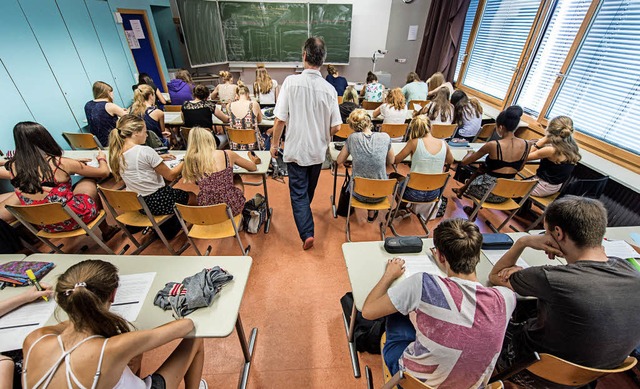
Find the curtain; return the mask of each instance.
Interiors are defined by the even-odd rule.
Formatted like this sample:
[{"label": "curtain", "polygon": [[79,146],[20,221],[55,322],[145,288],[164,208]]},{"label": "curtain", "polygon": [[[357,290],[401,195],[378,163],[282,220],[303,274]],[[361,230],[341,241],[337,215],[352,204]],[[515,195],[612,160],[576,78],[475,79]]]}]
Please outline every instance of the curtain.
[{"label": "curtain", "polygon": [[423,39],[416,68],[416,72],[424,81],[437,71],[443,72],[446,81],[453,81],[461,42],[465,19],[471,0],[433,0],[430,7]]}]

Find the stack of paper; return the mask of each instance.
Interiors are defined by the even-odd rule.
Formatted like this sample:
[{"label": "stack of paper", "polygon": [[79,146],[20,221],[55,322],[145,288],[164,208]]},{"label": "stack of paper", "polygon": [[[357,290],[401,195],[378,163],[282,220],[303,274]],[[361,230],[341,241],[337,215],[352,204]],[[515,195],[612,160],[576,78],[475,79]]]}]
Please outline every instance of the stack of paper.
[{"label": "stack of paper", "polygon": [[[488,259],[494,266],[502,257],[508,250],[482,250],[482,252]],[[520,256],[515,264],[523,268],[528,268],[529,266]]]},{"label": "stack of paper", "polygon": [[144,273],[125,275],[119,276],[119,284],[114,301],[111,306],[110,311],[119,315],[129,322],[134,322],[138,316],[152,284],[156,274],[154,271],[149,273]]},{"label": "stack of paper", "polygon": [[38,328],[42,327],[49,319],[53,313],[57,303],[50,297],[48,302],[41,300],[23,306],[7,314],[0,319],[0,352],[19,349],[22,349],[22,344],[27,335]]},{"label": "stack of paper", "polygon": [[610,257],[616,257],[624,259],[631,258],[640,258],[640,254],[635,251],[632,246],[627,243],[626,241],[622,240],[611,241],[607,240],[603,240],[602,244],[605,250],[606,255]]},{"label": "stack of paper", "polygon": [[405,261],[405,277],[409,277],[415,274],[424,272],[445,277],[447,275],[443,273],[429,256],[425,255],[420,255],[418,256],[413,256],[399,257]]}]

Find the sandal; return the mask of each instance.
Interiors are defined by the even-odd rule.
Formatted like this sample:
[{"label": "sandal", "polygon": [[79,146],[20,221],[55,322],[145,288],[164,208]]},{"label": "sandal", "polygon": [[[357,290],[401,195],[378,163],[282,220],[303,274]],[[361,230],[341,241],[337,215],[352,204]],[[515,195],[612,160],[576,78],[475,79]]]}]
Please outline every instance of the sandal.
[{"label": "sandal", "polygon": [[461,188],[452,188],[452,190],[456,195],[458,199],[462,199],[464,192]]},{"label": "sandal", "polygon": [[373,217],[367,216],[367,222],[372,223],[377,219],[379,212],[377,209],[376,211],[374,211]]}]

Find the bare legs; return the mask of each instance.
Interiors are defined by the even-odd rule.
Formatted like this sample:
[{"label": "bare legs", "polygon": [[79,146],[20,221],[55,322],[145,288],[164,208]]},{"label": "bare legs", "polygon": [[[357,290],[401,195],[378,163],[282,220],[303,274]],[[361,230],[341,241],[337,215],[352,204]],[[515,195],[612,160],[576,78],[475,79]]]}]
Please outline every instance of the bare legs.
[{"label": "bare legs", "polygon": [[238,174],[234,174],[233,177],[233,182],[234,186],[242,190],[243,194],[244,192],[244,184],[240,175]]},{"label": "bare legs", "polygon": [[192,338],[190,339],[183,339],[178,346],[156,372],[165,378],[167,388],[177,388],[184,377],[185,385],[185,389],[198,389],[202,375],[204,356],[204,351],[203,340],[199,338]]}]

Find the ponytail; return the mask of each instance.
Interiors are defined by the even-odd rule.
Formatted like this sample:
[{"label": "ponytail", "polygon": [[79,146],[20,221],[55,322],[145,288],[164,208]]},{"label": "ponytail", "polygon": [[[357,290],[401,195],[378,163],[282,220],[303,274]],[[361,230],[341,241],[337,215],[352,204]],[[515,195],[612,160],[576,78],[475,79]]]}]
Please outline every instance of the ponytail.
[{"label": "ponytail", "polygon": [[120,316],[112,313],[107,308],[109,301],[115,294],[119,281],[116,267],[111,263],[99,260],[85,260],[72,266],[59,277],[55,290],[55,297],[58,304],[67,314],[76,331],[86,332],[106,337],[110,337],[130,331],[130,324]]},{"label": "ponytail", "polygon": [[109,164],[113,175],[116,181],[120,181],[122,179],[121,174],[123,169],[126,168],[126,164],[122,157],[124,145],[126,138],[130,138],[133,134],[145,130],[144,120],[137,116],[132,114],[128,114],[121,117],[116,124],[116,128],[111,131],[109,135]]},{"label": "ponytail", "polygon": [[155,95],[153,88],[148,85],[142,84],[135,89],[134,94],[134,102],[131,108],[131,114],[141,117],[143,117],[146,109],[146,102],[150,97]]}]

